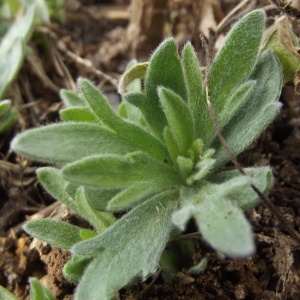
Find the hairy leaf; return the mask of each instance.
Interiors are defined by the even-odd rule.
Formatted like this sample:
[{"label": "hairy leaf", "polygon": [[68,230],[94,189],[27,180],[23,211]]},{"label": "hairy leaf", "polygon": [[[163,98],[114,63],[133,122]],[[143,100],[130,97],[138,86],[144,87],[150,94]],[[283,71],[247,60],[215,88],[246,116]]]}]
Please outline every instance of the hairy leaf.
[{"label": "hairy leaf", "polygon": [[129,122],[123,119],[115,113],[109,105],[104,97],[97,88],[92,85],[89,81],[82,79],[78,81],[78,83],[80,88],[91,108],[99,119],[100,120],[124,139],[130,144],[135,147],[136,150],[140,150],[150,154],[151,155],[162,161],[168,157],[168,153],[162,143],[152,135],[146,131],[141,127],[135,124]]},{"label": "hairy leaf", "polygon": [[[266,127],[274,118],[280,109],[281,105],[278,101],[280,94],[282,83],[282,77],[281,68],[277,58],[271,51],[265,51],[258,61],[250,77],[250,79],[257,81],[247,100],[238,111],[233,118],[224,128],[222,132],[226,142],[233,154],[237,155],[253,142],[253,141]],[[220,166],[229,160],[226,152],[217,140],[214,148],[218,150],[216,154],[217,161],[216,166]]]},{"label": "hairy leaf", "polygon": [[95,116],[88,108],[84,107],[72,107],[70,108],[64,109],[60,111],[60,116],[63,121],[68,122],[66,121],[73,122],[84,122],[95,123],[99,123],[99,121]]},{"label": "hairy leaf", "polygon": [[76,212],[80,214],[80,210],[77,207],[75,200],[70,196],[66,190],[67,182],[67,181],[63,179],[58,169],[49,167],[45,167],[37,170],[37,174],[39,181],[50,195],[57,199]]},{"label": "hairy leaf", "polygon": [[30,300],[55,300],[55,299],[48,289],[43,286],[40,282],[40,281],[35,278],[31,278],[29,279],[30,283]]},{"label": "hairy leaf", "polygon": [[87,198],[86,199],[85,191],[83,187],[80,187],[75,195],[77,207],[80,212],[81,210],[81,215],[87,220],[97,229],[98,233],[100,233],[107,229],[109,226],[113,224],[116,220],[112,213],[100,211],[96,211],[96,210],[92,208]]},{"label": "hairy leaf", "polygon": [[[230,201],[226,194],[226,183],[222,189],[220,186],[202,183],[198,188],[181,188],[181,199],[182,205],[181,209],[174,213],[172,219],[174,224],[183,229],[187,221],[192,217],[194,218],[204,239],[215,249],[227,255],[236,257],[241,256],[241,257],[249,255],[253,253],[254,247],[251,230],[250,226],[241,210]],[[227,185],[230,190],[240,189],[250,183],[246,176],[242,178],[227,182]]]},{"label": "hairy leaf", "polygon": [[117,136],[114,132],[109,129],[88,123],[80,122],[69,122],[64,124],[56,124],[34,129],[28,130],[18,135],[13,141],[11,146],[14,151],[36,160],[48,162],[66,163],[78,160],[82,158],[100,153],[125,154],[136,149],[125,140]]},{"label": "hairy leaf", "polygon": [[[268,192],[273,183],[273,178],[272,173],[270,167],[266,167],[244,168],[244,171],[248,176],[251,180],[251,183],[255,185],[262,193]],[[245,210],[252,207],[256,205],[260,202],[260,198],[252,188],[248,185],[241,189],[236,189],[230,192],[227,189],[227,196],[236,204],[242,209]],[[230,180],[234,180],[242,175],[235,169],[233,170],[223,171],[212,176],[211,181],[219,185],[222,185],[222,183]]]},{"label": "hairy leaf", "polygon": [[77,282],[79,281],[82,276],[84,272],[84,271],[90,262],[92,260],[83,256],[77,255],[72,255],[71,259],[64,265],[63,272],[65,278],[70,281]]},{"label": "hairy leaf", "polygon": [[3,287],[0,284],[0,299],[5,300],[18,300],[18,298],[16,297]]},{"label": "hairy leaf", "polygon": [[190,149],[195,137],[193,119],[191,115],[190,111],[185,101],[180,98],[180,97],[170,90],[162,87],[158,89],[158,93],[162,107],[167,119],[172,132],[179,146],[180,154],[184,156],[187,154],[188,149]]},{"label": "hairy leaf", "polygon": [[182,52],[182,63],[188,95],[188,103],[190,110],[192,113],[197,137],[201,137],[204,133],[202,132],[205,131],[208,124],[204,124],[202,120],[206,120],[205,116],[209,114],[206,102],[206,98],[204,88],[202,82],[202,76],[197,57],[194,49],[190,42],[185,45],[185,46]]},{"label": "hairy leaf", "polygon": [[87,256],[91,255],[95,257],[86,270],[77,288],[75,299],[78,300],[90,298],[91,299],[112,299],[117,291],[128,284],[138,277],[144,278],[155,271],[158,266],[160,256],[168,240],[173,227],[170,221],[170,217],[174,209],[174,202],[171,200],[176,196],[173,191],[166,191],[144,202],[129,212],[102,234],[90,240],[81,243],[73,248],[73,252]]},{"label": "hairy leaf", "polygon": [[60,98],[63,100],[64,104],[67,108],[79,106],[80,107],[82,107],[86,105],[85,101],[76,93],[72,91],[64,89],[61,89],[60,92]]},{"label": "hairy leaf", "polygon": [[[213,105],[217,119],[219,119],[219,115],[226,106],[228,101],[238,88],[249,76],[251,71],[253,68],[257,58],[264,28],[265,20],[265,13],[261,10],[255,10],[244,17],[235,25],[227,36],[226,40],[214,59],[209,74],[210,78],[209,87],[209,91],[210,99]],[[209,137],[205,136],[205,142]],[[247,38],[245,38],[245,33],[247,34]]]},{"label": "hairy leaf", "polygon": [[171,90],[177,94],[185,100],[187,99],[187,95],[182,68],[176,44],[173,38],[165,40],[156,50],[151,57],[148,68],[147,69],[145,81],[145,97],[137,96],[136,93],[130,93],[124,97],[125,99],[134,105],[136,105],[142,112],[146,122],[156,136],[162,140],[163,138],[163,131],[167,124],[166,119],[160,107],[159,102],[160,104],[157,87],[162,86]]},{"label": "hairy leaf", "polygon": [[39,239],[52,245],[63,249],[68,250],[74,245],[79,242],[81,242],[80,233],[81,228],[62,221],[49,219],[40,219],[34,220],[29,222],[25,224],[24,229],[25,231],[34,237]]},{"label": "hairy leaf", "polygon": [[151,181],[156,179],[157,181],[164,180],[166,186],[172,186],[180,183],[180,180],[177,175],[166,163],[162,163],[141,152],[136,152],[125,156],[111,155],[100,155],[89,157],[67,165],[62,170],[62,174],[67,180],[89,186],[92,186],[100,188],[114,188],[125,187],[135,183],[147,180]]}]

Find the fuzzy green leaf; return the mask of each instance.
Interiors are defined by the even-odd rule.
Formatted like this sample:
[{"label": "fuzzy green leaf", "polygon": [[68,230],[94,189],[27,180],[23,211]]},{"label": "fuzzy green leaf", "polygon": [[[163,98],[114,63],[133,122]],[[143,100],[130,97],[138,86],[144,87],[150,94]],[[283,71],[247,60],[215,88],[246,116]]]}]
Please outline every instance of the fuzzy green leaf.
[{"label": "fuzzy green leaf", "polygon": [[172,200],[175,196],[174,192],[168,190],[142,203],[120,219],[106,231],[102,234],[90,240],[81,243],[73,248],[73,252],[79,254],[96,256],[86,270],[77,288],[75,300],[88,299],[100,299],[107,300],[112,299],[117,291],[128,284],[138,277],[144,278],[155,271],[158,266],[160,256],[168,240],[173,227],[170,221],[170,217],[174,209],[174,203]]},{"label": "fuzzy green leaf", "polygon": [[81,122],[69,122],[65,124],[56,124],[34,129],[28,130],[18,135],[14,139],[11,145],[13,150],[21,154],[36,160],[48,162],[66,163],[78,160],[85,157],[101,153],[125,154],[136,149],[126,141],[119,137],[112,131],[106,128],[93,124]]},{"label": "fuzzy green leaf", "polygon": [[187,43],[184,48],[182,52],[182,63],[188,95],[188,104],[191,112],[193,116],[197,137],[201,137],[206,129],[207,124],[203,124],[203,119],[207,119],[204,117],[209,114],[206,102],[206,98],[204,89],[202,81],[202,76],[200,68],[198,62],[197,56],[193,47],[191,43]]},{"label": "fuzzy green leaf", "polygon": [[49,167],[45,167],[37,170],[37,174],[39,182],[41,183],[48,193],[70,208],[76,212],[80,214],[80,210],[78,209],[74,199],[67,193],[66,188],[66,187],[68,183],[62,177],[58,169]]},{"label": "fuzzy green leaf", "polygon": [[202,160],[198,163],[196,165],[195,171],[192,175],[187,178],[187,183],[190,185],[194,183],[196,181],[198,181],[202,179],[206,176],[208,175],[208,174],[212,169],[214,165],[216,160],[214,159],[207,158]]},{"label": "fuzzy green leaf", "polygon": [[[277,101],[280,95],[282,84],[282,79],[281,68],[277,58],[271,51],[265,51],[260,58],[255,67],[250,77],[250,79],[257,81],[247,100],[237,112],[233,118],[224,128],[222,132],[226,142],[234,155],[238,154],[251,144],[255,138],[259,135],[274,118],[282,105]],[[217,158],[216,167],[221,166],[229,160],[227,153],[217,140],[214,148],[218,150],[215,156]]]},{"label": "fuzzy green leaf", "polygon": [[175,138],[173,133],[170,128],[171,127],[166,127],[164,131],[164,140],[167,146],[167,148],[170,154],[173,161],[174,162],[176,162],[177,158],[179,155],[179,146]]},{"label": "fuzzy green leaf", "polygon": [[116,132],[118,132],[119,126],[121,122],[120,118],[109,105],[106,99],[102,93],[89,81],[87,79],[79,78],[77,82],[79,88],[93,112],[98,119],[111,129]]},{"label": "fuzzy green leaf", "polygon": [[162,86],[171,90],[185,100],[187,100],[187,93],[185,85],[184,77],[179,56],[176,42],[173,38],[169,38],[160,44],[151,57],[147,71],[146,75],[145,84],[145,91],[148,98],[151,103],[154,107],[159,107],[159,103],[157,87]]},{"label": "fuzzy green leaf", "polygon": [[[182,208],[173,214],[173,223],[182,229],[190,218],[194,218],[204,239],[215,249],[227,255],[235,257],[243,257],[253,253],[254,247],[250,225],[244,216],[242,211],[238,207],[234,205],[226,195],[227,188],[225,182],[223,188],[219,186],[207,183],[203,183],[197,188],[181,188],[181,195]],[[227,185],[230,190],[240,189],[249,184],[249,179],[245,176],[228,182]]]},{"label": "fuzzy green leaf", "polygon": [[60,98],[63,100],[64,104],[67,108],[74,107],[78,106],[81,107],[86,105],[85,101],[79,95],[72,91],[64,89],[61,89],[60,92]]},{"label": "fuzzy green leaf", "polygon": [[142,118],[140,109],[133,105],[128,102],[129,101],[124,100],[119,106],[118,111],[119,115],[123,118],[137,123],[140,124],[142,119],[140,118]]},{"label": "fuzzy green leaf", "polygon": [[72,182],[100,188],[112,188],[125,187],[141,181],[158,179],[156,180],[159,181],[164,180],[166,186],[173,186],[180,183],[177,174],[166,164],[153,159],[149,156],[141,152],[135,152],[125,156],[111,155],[100,155],[89,157],[67,165],[62,170],[63,177]]},{"label": "fuzzy green leaf", "polygon": [[87,220],[96,228],[99,233],[103,232],[105,230],[116,221],[116,219],[113,215],[112,213],[107,212],[97,211],[91,207],[90,203],[86,197],[84,188],[80,187],[76,193],[75,197],[78,210],[81,211],[81,215]]},{"label": "fuzzy green leaf", "polygon": [[55,300],[55,299],[48,289],[43,286],[36,278],[31,278],[29,279],[30,285],[30,300]]},{"label": "fuzzy green leaf", "polygon": [[190,174],[193,168],[193,161],[189,158],[184,157],[180,156],[177,157],[177,162],[180,172],[184,178],[188,177]]},{"label": "fuzzy green leaf", "polygon": [[[228,101],[240,85],[247,80],[256,61],[259,50],[265,23],[265,13],[261,10],[255,10],[244,17],[235,25],[227,36],[223,46],[221,48],[214,59],[210,70],[209,95],[214,108],[217,119],[219,119],[219,115],[226,106]],[[204,145],[208,137],[207,135],[204,140]]]},{"label": "fuzzy green leaf", "polygon": [[40,219],[31,221],[25,224],[24,229],[27,233],[38,239],[48,243],[52,245],[63,249],[68,250],[77,243],[82,241],[80,236],[80,232],[81,228],[62,221],[49,219]]},{"label": "fuzzy green leaf", "polygon": [[95,230],[87,229],[81,229],[80,232],[80,236],[82,240],[87,240],[92,238],[96,236],[97,236],[97,232],[93,231]]},{"label": "fuzzy green leaf", "polygon": [[163,131],[167,124],[166,119],[159,105],[160,101],[159,100],[157,87],[162,86],[171,90],[177,94],[185,100],[187,99],[187,95],[182,68],[176,44],[173,38],[169,38],[164,41],[156,50],[151,57],[146,74],[145,83],[145,98],[136,95],[136,93],[130,93],[124,97],[126,100],[140,108],[147,123],[155,135],[162,140],[163,138]]},{"label": "fuzzy green leaf", "polygon": [[205,200],[199,204],[199,209],[195,215],[194,214],[195,219],[204,238],[215,249],[227,255],[234,257],[242,256],[243,257],[253,254],[255,249],[250,226],[242,211],[228,200],[223,198],[219,198],[215,199],[209,199]]},{"label": "fuzzy green leaf", "polygon": [[0,299],[5,300],[18,300],[18,298],[16,297],[3,287],[0,284]]},{"label": "fuzzy green leaf", "polygon": [[149,181],[151,180],[143,182],[139,182],[125,189],[115,196],[111,200],[108,204],[107,209],[110,211],[118,211],[123,210],[127,208],[136,202],[144,198],[154,194],[166,188],[169,188],[170,186],[167,181],[163,180],[157,180]]},{"label": "fuzzy green leaf", "polygon": [[100,211],[105,211],[107,208],[109,201],[114,197],[120,192],[120,189],[114,189],[116,188],[108,189],[102,189],[85,186],[85,195],[88,200],[89,203],[93,209]]},{"label": "fuzzy green leaf", "polygon": [[95,116],[88,108],[84,107],[73,107],[65,109],[64,109],[60,111],[60,116],[63,121],[68,122],[66,121],[77,122],[82,122],[99,123],[99,121]]},{"label": "fuzzy green leaf", "polygon": [[226,107],[226,109],[223,109],[220,113],[218,119],[218,123],[219,129],[223,128],[223,127],[234,115],[237,111],[248,99],[249,94],[252,92],[255,86],[255,81],[247,81],[247,82],[241,85],[237,90],[230,98],[227,102]]},{"label": "fuzzy green leaf", "polygon": [[193,119],[189,109],[185,101],[180,98],[180,97],[170,90],[163,87],[158,89],[158,93],[162,107],[167,119],[168,123],[175,138],[179,146],[180,154],[186,156],[188,149],[190,149],[195,137]]},{"label": "fuzzy green leaf", "polygon": [[91,259],[78,255],[72,255],[71,259],[64,265],[63,272],[65,278],[70,281],[77,282],[79,281],[82,276],[84,272],[84,271],[88,265],[90,263]]},{"label": "fuzzy green leaf", "polygon": [[123,100],[135,106],[141,111],[146,123],[151,130],[158,138],[162,139],[161,134],[161,128],[162,128],[167,125],[166,124],[165,116],[161,110],[160,108],[159,111],[159,116],[157,110],[158,110],[157,106],[156,108],[152,106],[147,97],[143,94],[135,92],[131,92],[129,93],[123,94]]},{"label": "fuzzy green leaf", "polygon": [[97,117],[107,126],[113,130],[130,144],[132,144],[135,148],[135,150],[140,150],[148,153],[153,156],[162,161],[168,157],[168,154],[164,146],[152,135],[137,125],[126,121],[116,114],[109,105],[104,97],[96,87],[92,85],[89,81],[82,79],[78,81],[78,84],[87,101]]},{"label": "fuzzy green leaf", "polygon": [[[272,172],[270,167],[257,167],[253,168],[243,168],[244,171],[248,176],[253,184],[263,193],[268,192],[271,187],[273,183],[273,179]],[[237,189],[233,191],[227,190],[227,196],[243,210],[253,207],[259,203],[260,199],[254,190],[248,185],[241,189]],[[239,177],[240,177],[240,173],[235,169],[233,170],[223,171],[212,176],[211,181],[221,186],[223,182],[229,181]]]}]

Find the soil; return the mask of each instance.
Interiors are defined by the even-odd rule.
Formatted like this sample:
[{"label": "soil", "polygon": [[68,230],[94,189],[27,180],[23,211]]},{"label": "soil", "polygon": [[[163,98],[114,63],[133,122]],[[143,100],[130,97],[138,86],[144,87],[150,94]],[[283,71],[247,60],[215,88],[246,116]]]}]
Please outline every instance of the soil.
[{"label": "soil", "polygon": [[[83,222],[78,217],[47,195],[36,179],[35,170],[41,165],[18,156],[9,149],[9,144],[15,134],[26,129],[58,121],[58,111],[63,107],[58,95],[60,88],[76,89],[76,80],[80,75],[91,79],[106,93],[115,107],[119,102],[116,87],[117,80],[131,58],[147,59],[150,53],[165,36],[173,35],[181,45],[187,40],[191,40],[199,54],[200,61],[204,62],[204,53],[199,38],[200,31],[208,38],[209,28],[216,29],[220,21],[236,8],[239,1],[228,0],[184,1],[164,1],[132,0],[132,6],[128,0],[103,1],[90,0],[66,1],[66,24],[59,24],[53,21],[49,24],[36,27],[30,46],[33,52],[26,59],[18,77],[6,95],[20,111],[20,118],[13,128],[0,137],[0,283],[20,299],[29,299],[28,277],[36,277],[51,290],[57,299],[71,299],[76,284],[64,280],[61,269],[70,255],[66,252],[31,238],[22,231],[22,225],[29,219],[48,216],[70,220],[74,223]],[[194,241],[198,250],[196,260],[205,257],[209,260],[207,268],[202,274],[194,275],[183,269],[171,279],[165,279],[159,272],[145,282],[139,282],[119,292],[115,299],[181,300],[224,299],[286,299],[293,300],[300,299],[300,142],[300,96],[296,94],[294,83],[289,83],[283,88],[280,100],[283,106],[279,115],[255,143],[237,158],[243,166],[271,165],[275,179],[273,187],[269,194],[270,203],[264,201],[246,213],[252,225],[256,246],[256,254],[245,259],[230,259],[216,253],[199,238]],[[268,1],[250,1],[250,5],[242,7],[241,13],[260,7],[265,8],[271,20],[277,15],[288,14],[295,22],[295,32],[299,35],[299,8],[296,1],[284,8],[278,0],[279,7],[270,7]],[[210,36],[216,49],[224,36],[224,30]],[[237,11],[234,20],[241,15]]]}]

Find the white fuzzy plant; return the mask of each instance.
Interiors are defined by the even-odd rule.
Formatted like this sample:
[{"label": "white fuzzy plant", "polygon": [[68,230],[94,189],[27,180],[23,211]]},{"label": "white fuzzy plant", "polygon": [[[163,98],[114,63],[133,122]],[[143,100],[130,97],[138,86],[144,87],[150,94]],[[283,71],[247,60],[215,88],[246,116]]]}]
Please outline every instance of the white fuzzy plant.
[{"label": "white fuzzy plant", "polygon": [[[250,226],[242,211],[254,206],[261,201],[250,185],[254,185],[263,193],[268,191],[272,184],[272,173],[269,166],[244,168],[245,175],[241,175],[237,170],[223,167],[230,160],[216,135],[207,104],[206,91],[195,51],[190,43],[185,44],[180,56],[174,39],[170,38],[162,42],[151,57],[149,63],[135,66],[124,75],[122,85],[127,84],[131,77],[145,76],[143,89],[137,88],[134,82],[129,84],[126,93],[123,85],[123,102],[118,113],[111,108],[101,92],[86,79],[78,80],[79,94],[63,90],[62,97],[69,106],[60,113],[63,122],[25,131],[12,141],[12,150],[34,160],[63,164],[61,169],[49,167],[40,168],[37,172],[39,180],[48,192],[90,222],[94,229],[85,229],[61,221],[46,219],[31,221],[25,225],[25,230],[33,236],[54,245],[71,251],[73,257],[64,267],[65,278],[79,281],[75,294],[75,299],[112,299],[117,291],[138,278],[145,278],[160,268],[160,258],[168,242],[184,231],[188,220],[193,219],[203,238],[212,248],[231,257],[244,257],[252,254],[255,248]],[[209,72],[208,94],[214,110],[217,123],[228,146],[233,154],[237,155],[253,142],[274,118],[280,109],[279,97],[282,84],[281,68],[276,56],[270,51],[259,52],[265,24],[265,13],[261,10],[256,10],[243,17],[232,29],[212,62]],[[125,212],[121,218],[116,219],[113,212]]]}]

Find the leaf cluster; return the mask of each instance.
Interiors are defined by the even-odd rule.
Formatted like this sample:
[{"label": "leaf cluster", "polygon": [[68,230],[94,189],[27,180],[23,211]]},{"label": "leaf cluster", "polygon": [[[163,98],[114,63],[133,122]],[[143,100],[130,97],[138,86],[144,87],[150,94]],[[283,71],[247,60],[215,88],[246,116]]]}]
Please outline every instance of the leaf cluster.
[{"label": "leaf cluster", "polygon": [[[264,193],[272,186],[272,174],[269,166],[244,168],[245,175],[240,175],[237,170],[223,168],[229,159],[215,133],[206,103],[208,95],[214,108],[217,123],[232,153],[237,155],[253,142],[274,118],[280,108],[279,98],[282,82],[280,65],[275,55],[270,51],[259,52],[266,18],[263,10],[256,10],[245,16],[232,28],[224,44],[215,57],[209,70],[210,83],[206,88],[195,51],[190,43],[185,44],[180,56],[174,38],[164,40],[151,56],[149,63],[135,64],[123,75],[120,86],[123,102],[117,113],[110,107],[105,97],[92,83],[85,79],[78,79],[79,94],[63,89],[61,96],[66,106],[60,115],[63,122],[25,131],[12,141],[12,149],[32,159],[46,162],[63,164],[61,169],[45,167],[38,170],[38,178],[48,192],[90,222],[94,230],[87,229],[55,220],[39,220],[28,222],[24,229],[32,235],[51,244],[71,251],[73,255],[63,270],[67,278],[80,281],[74,299],[112,299],[117,291],[139,277],[145,278],[159,267],[162,254],[168,242],[184,230],[188,221],[193,218],[205,241],[218,251],[233,257],[242,257],[252,254],[254,250],[251,228],[243,213],[244,210],[257,204],[260,200],[250,185],[254,184]],[[114,212],[122,212],[122,217],[117,220],[114,216]],[[145,81],[142,87],[140,77]]]}]

